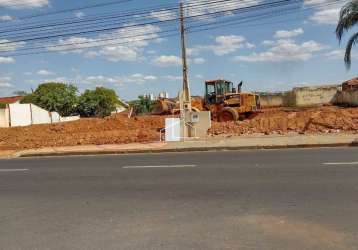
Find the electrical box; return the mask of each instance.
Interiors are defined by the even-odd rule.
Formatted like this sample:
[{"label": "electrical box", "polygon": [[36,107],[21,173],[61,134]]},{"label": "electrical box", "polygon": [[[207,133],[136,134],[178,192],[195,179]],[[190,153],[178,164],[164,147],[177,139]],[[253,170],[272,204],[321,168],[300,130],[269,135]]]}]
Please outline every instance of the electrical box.
[{"label": "electrical box", "polygon": [[200,113],[196,112],[193,112],[191,115],[191,121],[192,123],[196,123],[200,122]]},{"label": "electrical box", "polygon": [[181,132],[180,123],[181,123],[179,118],[166,118],[165,121],[165,141],[171,142],[180,141],[181,137]]}]

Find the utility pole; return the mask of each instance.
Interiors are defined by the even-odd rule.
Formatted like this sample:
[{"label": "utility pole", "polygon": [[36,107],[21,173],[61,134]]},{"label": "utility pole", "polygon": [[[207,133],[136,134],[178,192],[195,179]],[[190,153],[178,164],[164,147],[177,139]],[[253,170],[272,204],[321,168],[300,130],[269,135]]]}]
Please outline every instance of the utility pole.
[{"label": "utility pole", "polygon": [[191,103],[191,97],[188,78],[187,53],[186,55],[186,38],[185,19],[184,6],[182,1],[180,4],[180,19],[181,41],[182,55],[183,77],[183,89],[182,94],[180,98],[181,104],[181,122],[182,136],[185,141],[185,137],[192,137],[193,135],[192,131],[193,129],[191,125],[191,114],[192,110]]}]

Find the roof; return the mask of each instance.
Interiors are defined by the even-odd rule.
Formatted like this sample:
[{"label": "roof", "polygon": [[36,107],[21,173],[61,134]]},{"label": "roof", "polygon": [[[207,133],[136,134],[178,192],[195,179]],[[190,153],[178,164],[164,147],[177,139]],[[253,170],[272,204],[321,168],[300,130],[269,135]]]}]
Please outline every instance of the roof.
[{"label": "roof", "polygon": [[14,96],[10,97],[0,97],[0,103],[2,103],[11,104],[19,101],[23,99],[23,96]]},{"label": "roof", "polygon": [[343,83],[345,85],[354,86],[358,85],[358,77],[356,78],[354,78]]},{"label": "roof", "polygon": [[215,80],[208,80],[204,82],[207,83],[215,83],[219,81],[222,81],[231,83],[232,82],[227,80],[221,79],[217,79]]}]

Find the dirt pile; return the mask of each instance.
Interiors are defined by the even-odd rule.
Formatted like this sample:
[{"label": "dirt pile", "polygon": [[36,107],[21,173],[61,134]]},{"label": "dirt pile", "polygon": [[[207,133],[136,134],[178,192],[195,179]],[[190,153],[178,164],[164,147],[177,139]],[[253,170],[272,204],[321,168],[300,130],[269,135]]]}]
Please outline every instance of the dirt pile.
[{"label": "dirt pile", "polygon": [[[165,116],[146,116],[129,119],[124,113],[116,116],[103,119],[82,119],[78,121],[67,123],[48,125],[40,125],[25,127],[7,128],[0,129],[0,150],[17,150],[35,148],[58,146],[62,146],[114,144],[121,144],[139,142],[151,142],[159,140],[159,130],[164,127],[164,122]],[[213,122],[213,127],[208,133],[213,136],[220,135],[233,135],[264,134],[284,134],[289,132],[304,133],[326,133],[349,132],[358,132],[358,108],[321,107],[302,110],[285,110],[281,109],[271,110],[267,110],[251,119],[240,122],[231,122],[223,123]]]},{"label": "dirt pile", "polygon": [[0,129],[0,150],[18,149],[25,149],[58,146],[64,146],[85,145],[92,144],[96,145],[107,144],[120,144],[138,142],[150,142],[159,140],[159,134],[158,130],[164,126],[164,117],[158,117],[148,116],[129,119],[123,114],[103,119],[82,119],[78,121],[60,124],[44,125],[38,125],[26,127],[19,127],[4,129]]},{"label": "dirt pile", "polygon": [[284,134],[289,132],[306,133],[335,133],[345,131],[358,131],[358,108],[349,108],[327,107],[323,107],[319,108],[314,108],[303,110],[272,110],[261,113],[252,119],[239,122],[234,122],[220,123],[214,122],[210,133],[213,135],[236,135],[261,133],[266,134],[274,134],[272,133]]}]

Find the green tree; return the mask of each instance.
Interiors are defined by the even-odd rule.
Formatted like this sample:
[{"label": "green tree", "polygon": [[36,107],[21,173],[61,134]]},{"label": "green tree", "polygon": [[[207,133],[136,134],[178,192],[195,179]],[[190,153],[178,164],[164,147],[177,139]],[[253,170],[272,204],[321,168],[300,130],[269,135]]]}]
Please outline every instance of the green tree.
[{"label": "green tree", "polygon": [[109,89],[102,87],[98,87],[94,90],[87,90],[80,96],[79,101],[78,110],[81,116],[86,117],[104,117],[109,116],[112,112],[116,110],[117,106],[121,104],[116,93],[114,90]]},{"label": "green tree", "polygon": [[134,101],[130,102],[130,107],[131,105],[134,109],[134,112],[137,114],[143,114],[150,113],[152,110],[154,102],[150,100],[150,98],[146,96],[138,96],[138,99]]},{"label": "green tree", "polygon": [[[346,32],[347,32],[357,24],[358,20],[358,0],[351,0],[341,8],[339,20],[336,29],[336,35],[340,43],[341,43],[343,37]],[[344,59],[347,69],[350,69],[351,65],[351,54],[352,48],[356,43],[358,39],[358,32],[357,32],[350,37],[346,46],[345,56]]]},{"label": "green tree", "polygon": [[78,91],[75,86],[62,83],[56,83],[52,82],[50,83],[46,83],[39,85],[37,89],[32,93],[25,96],[21,103],[32,103],[38,106],[51,112],[56,111],[62,116],[68,116],[76,114],[76,110],[78,103],[78,97],[77,95]]}]

